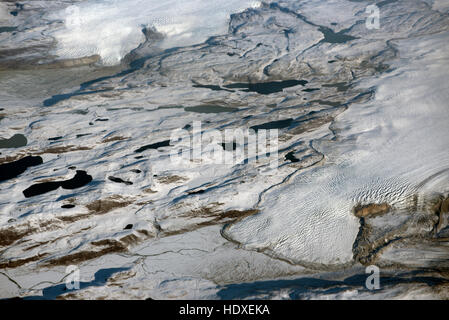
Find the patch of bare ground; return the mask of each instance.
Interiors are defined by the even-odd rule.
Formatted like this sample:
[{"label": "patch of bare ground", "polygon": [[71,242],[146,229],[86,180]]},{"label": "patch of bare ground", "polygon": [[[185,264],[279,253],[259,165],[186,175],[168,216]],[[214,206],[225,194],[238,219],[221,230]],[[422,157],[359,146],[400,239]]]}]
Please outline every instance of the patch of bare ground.
[{"label": "patch of bare ground", "polygon": [[62,216],[58,217],[58,219],[64,222],[71,223],[88,218],[91,215],[87,214],[75,214],[77,215],[72,215]]},{"label": "patch of bare ground", "polygon": [[370,240],[368,236],[371,230],[369,227],[363,229],[362,234],[356,241],[357,245],[353,247],[354,259],[357,261],[366,266],[374,264],[379,255],[385,249],[392,243],[397,239],[393,236],[387,236],[373,240]]},{"label": "patch of bare ground", "polygon": [[77,264],[100,257],[109,254],[114,253],[118,253],[123,252],[127,250],[126,245],[117,240],[107,239],[98,241],[91,242],[92,248],[99,247],[101,248],[98,250],[86,250],[77,252],[57,258],[52,259],[45,262],[45,266],[53,266],[66,265]]},{"label": "patch of bare ground", "polygon": [[32,234],[39,232],[49,231],[57,229],[61,227],[59,221],[55,220],[40,221],[42,222],[32,223],[28,222],[16,225],[11,225],[0,228],[0,247],[3,247],[11,245],[24,238]]},{"label": "patch of bare ground", "polygon": [[109,137],[102,140],[102,143],[105,143],[114,142],[127,140],[129,139],[128,137],[118,136],[112,136],[114,137]]},{"label": "patch of bare ground", "polygon": [[108,279],[108,283],[113,286],[120,286],[125,280],[133,278],[136,274],[136,271],[132,270],[129,270],[125,271],[116,273],[113,275]]},{"label": "patch of bare ground", "polygon": [[[58,240],[60,238],[49,241],[36,242],[33,240],[24,239],[34,234],[58,230],[67,227],[67,222],[70,223],[89,217],[89,214],[79,214],[81,215],[69,216],[61,216],[54,219],[31,223],[27,222],[20,224],[7,226],[0,229],[0,247],[6,247],[15,244],[22,243],[26,241],[30,241],[30,245],[23,249],[24,251],[28,251],[45,244]],[[79,231],[85,231],[91,228],[89,226],[88,228],[82,229]]]},{"label": "patch of bare ground", "polygon": [[127,251],[129,247],[137,244],[153,236],[151,233],[146,230],[138,230],[137,234],[131,233],[118,239],[105,239],[94,241],[90,243],[92,250],[84,250],[60,257],[59,258],[51,259],[45,262],[45,266],[54,266],[76,264],[95,259],[108,254],[117,253],[123,253]]},{"label": "patch of bare ground", "polygon": [[64,180],[67,178],[65,177],[49,177],[51,178],[47,178],[35,181],[35,183],[42,183],[58,181]]},{"label": "patch of bare ground", "polygon": [[392,243],[400,239],[400,235],[402,230],[398,229],[385,233],[380,232],[370,224],[370,219],[387,214],[392,211],[392,207],[387,203],[376,204],[375,203],[365,205],[359,204],[354,207],[352,211],[353,214],[360,219],[360,229],[353,247],[353,251],[354,259],[364,265],[370,265],[374,263],[380,253]]},{"label": "patch of bare ground", "polygon": [[[116,209],[126,207],[130,205],[134,202],[134,199],[127,199],[122,197],[118,195],[114,195],[104,199],[99,199],[92,202],[86,205],[86,207],[89,211],[88,213],[84,213],[76,214],[72,215],[58,216],[58,219],[64,222],[71,223],[79,221],[85,219],[87,219],[93,215],[91,214],[100,215],[106,214]],[[70,201],[68,202],[72,203],[75,201]]]},{"label": "patch of bare ground", "polygon": [[32,262],[38,261],[47,256],[47,254],[39,254],[37,255],[32,257],[21,259],[16,260],[12,260],[4,261],[0,262],[0,269],[12,268],[16,268],[29,263]]},{"label": "patch of bare ground", "polygon": [[0,159],[0,164],[7,163],[11,162],[16,161],[26,156],[28,154],[24,153],[19,153],[13,156],[8,156],[1,158]]},{"label": "patch of bare ground", "polygon": [[184,182],[188,180],[187,178],[175,175],[173,176],[169,176],[157,177],[156,179],[159,183],[163,184],[167,184],[180,183]]},{"label": "patch of bare ground", "polygon": [[438,233],[444,228],[448,225],[447,216],[449,212],[449,197],[445,198],[439,198],[436,203],[432,206],[431,210],[438,216],[438,222],[435,229],[436,233]]},{"label": "patch of bare ground", "polygon": [[360,218],[373,217],[382,215],[387,213],[391,210],[391,206],[390,205],[386,203],[381,203],[383,204],[373,204],[363,205],[359,204],[353,208],[353,212],[356,217]]},{"label": "patch of bare ground", "polygon": [[37,228],[22,228],[18,229],[11,227],[7,228],[4,228],[0,230],[0,247],[3,247],[8,246],[21,239],[35,232]]},{"label": "patch of bare ground", "polygon": [[120,237],[120,242],[127,246],[133,245],[137,244],[140,240],[140,238],[134,234],[132,233],[128,235],[121,238]]},{"label": "patch of bare ground", "polygon": [[28,155],[32,155],[55,154],[60,154],[78,151],[87,151],[93,149],[91,148],[93,147],[68,145],[69,146],[60,146],[48,148],[43,150],[44,151],[32,150],[27,150],[20,152],[15,155],[11,156],[7,156],[2,158],[0,158],[0,164],[16,161]]},{"label": "patch of bare ground", "polygon": [[[440,233],[441,230],[446,228],[448,224],[447,217],[449,210],[449,197],[440,196],[430,201],[426,201],[424,207],[418,207],[416,203],[417,195],[409,205],[406,210],[396,212],[388,203],[362,205],[358,205],[353,208],[353,214],[360,219],[360,230],[353,247],[354,259],[359,262],[365,265],[369,265],[375,263],[381,263],[382,255],[388,248],[392,248],[404,246],[404,250],[409,250],[406,248],[420,248],[426,245],[430,248],[433,247],[437,250],[437,246],[442,242],[448,241],[445,231]],[[391,226],[380,227],[372,223],[371,219],[387,214],[400,215],[405,218],[404,222],[393,227]],[[426,259],[420,257],[416,257],[426,263]],[[406,264],[399,267],[406,267]]]},{"label": "patch of bare ground", "polygon": [[[80,296],[74,293],[70,293],[68,294],[64,294],[56,297],[56,300],[78,300],[82,299],[82,296]],[[105,295],[101,296],[95,296],[94,300],[98,300],[101,301],[106,300],[110,300],[110,297],[106,296],[108,295]],[[114,285],[108,283],[108,286]]]},{"label": "patch of bare ground", "polygon": [[134,202],[134,199],[126,199],[121,196],[117,195],[102,199],[96,200],[86,205],[87,208],[91,213],[99,215],[105,214],[115,209],[127,207]]},{"label": "patch of bare ground", "polygon": [[92,147],[80,146],[68,145],[66,146],[60,146],[48,148],[43,150],[43,151],[33,153],[36,155],[49,154],[60,154],[77,151],[87,151],[92,149]]},{"label": "patch of bare ground", "polygon": [[163,236],[169,236],[176,235],[193,231],[201,228],[218,224],[227,223],[231,223],[236,222],[244,218],[255,214],[259,212],[259,211],[255,209],[245,210],[231,210],[225,211],[216,209],[219,204],[213,204],[210,206],[192,210],[183,214],[182,214],[177,217],[184,218],[188,218],[192,219],[199,218],[206,220],[202,222],[195,223],[188,227],[176,230],[160,230]]},{"label": "patch of bare ground", "polygon": [[137,206],[144,206],[150,204],[151,204],[154,202],[150,200],[146,201],[144,201],[136,203]]},{"label": "patch of bare ground", "polygon": [[77,295],[73,293],[70,293],[66,294],[60,295],[56,297],[56,300],[75,300],[77,299]]},{"label": "patch of bare ground", "polygon": [[87,231],[91,229],[91,227],[85,227],[71,234],[70,234],[55,238],[51,240],[41,242],[37,242],[33,241],[31,245],[22,249],[25,253],[25,251],[30,251],[36,248],[54,243],[61,240],[61,239],[68,238],[74,235],[79,234],[83,232]]},{"label": "patch of bare ground", "polygon": [[34,244],[30,246],[23,248],[23,250],[24,252],[33,250],[34,249],[47,244],[53,242],[51,241],[46,241],[42,242],[37,242]]}]

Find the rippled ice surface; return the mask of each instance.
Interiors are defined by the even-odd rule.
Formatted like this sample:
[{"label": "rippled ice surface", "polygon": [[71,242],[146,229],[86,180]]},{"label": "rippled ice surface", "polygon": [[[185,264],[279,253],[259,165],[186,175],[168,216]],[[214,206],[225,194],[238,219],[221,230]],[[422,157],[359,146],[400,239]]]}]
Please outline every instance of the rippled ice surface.
[{"label": "rippled ice surface", "polygon": [[[449,236],[448,71],[449,5],[444,1],[378,1],[381,18],[380,30],[366,28],[368,1],[325,1],[321,0],[264,2],[245,1],[86,1],[28,1],[0,4],[0,297],[55,298],[219,298],[226,299],[257,298],[294,299],[447,298]],[[169,157],[176,148],[169,139],[174,130],[185,129],[184,134],[196,136],[200,120],[204,143],[212,142],[228,159],[240,145],[231,139],[211,140],[213,130],[240,129],[279,129],[279,153],[257,162],[249,158],[235,165],[218,163],[212,155],[199,160],[172,163]],[[365,288],[365,266],[378,265],[383,275],[381,291],[372,292]],[[80,268],[81,290],[61,291],[68,265]]]}]

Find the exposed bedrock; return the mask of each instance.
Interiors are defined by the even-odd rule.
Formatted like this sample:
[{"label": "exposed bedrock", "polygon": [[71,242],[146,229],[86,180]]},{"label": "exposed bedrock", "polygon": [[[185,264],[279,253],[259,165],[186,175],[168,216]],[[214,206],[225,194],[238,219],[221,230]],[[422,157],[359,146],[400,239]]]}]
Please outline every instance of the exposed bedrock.
[{"label": "exposed bedrock", "polygon": [[365,265],[375,264],[383,267],[396,268],[412,268],[433,269],[439,271],[447,270],[449,266],[447,262],[448,238],[448,233],[449,198],[442,194],[435,196],[427,196],[424,206],[420,206],[418,196],[414,196],[412,202],[413,206],[399,209],[391,207],[387,204],[373,204],[355,207],[354,214],[360,218],[360,228],[358,236],[353,248],[355,260]]}]

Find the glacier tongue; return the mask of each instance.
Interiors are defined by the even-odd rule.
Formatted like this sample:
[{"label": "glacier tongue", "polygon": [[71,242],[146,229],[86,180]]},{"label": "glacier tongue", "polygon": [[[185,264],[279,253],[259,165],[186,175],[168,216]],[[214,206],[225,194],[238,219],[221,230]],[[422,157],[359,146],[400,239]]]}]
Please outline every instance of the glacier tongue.
[{"label": "glacier tongue", "polygon": [[366,103],[355,103],[345,112],[338,116],[332,127],[337,130],[338,149],[334,151],[335,141],[318,141],[314,143],[316,149],[326,155],[326,161],[323,166],[300,173],[286,184],[264,195],[265,199],[261,204],[262,213],[248,218],[227,228],[226,234],[249,249],[264,250],[277,257],[304,264],[331,265],[352,262],[353,243],[359,231],[359,222],[351,213],[353,207],[359,203],[388,203],[399,209],[411,210],[411,199],[415,196],[422,197],[431,196],[432,192],[448,193],[449,189],[447,181],[432,179],[423,184],[428,178],[439,174],[447,177],[449,172],[449,155],[447,151],[449,134],[447,102],[449,98],[449,85],[445,80],[449,70],[446,66],[449,59],[449,46],[447,41],[449,33],[445,32],[435,36],[422,36],[413,40],[399,40],[395,42],[402,60],[393,62],[394,71],[379,77],[362,81],[357,85],[363,87],[377,87],[375,99]]}]

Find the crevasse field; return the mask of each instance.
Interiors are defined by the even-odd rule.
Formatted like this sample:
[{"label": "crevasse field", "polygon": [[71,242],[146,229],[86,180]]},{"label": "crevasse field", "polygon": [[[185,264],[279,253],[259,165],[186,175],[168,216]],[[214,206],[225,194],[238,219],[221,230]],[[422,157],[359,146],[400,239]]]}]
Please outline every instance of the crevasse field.
[{"label": "crevasse field", "polygon": [[[288,0],[270,1],[212,0],[73,0],[0,2],[0,298],[58,299],[449,299],[449,0]],[[257,159],[245,151],[240,161],[219,161],[251,148],[250,141],[216,133],[252,128],[257,135],[265,129],[278,130],[277,150]],[[366,285],[368,265],[378,267],[382,276],[377,291]],[[67,289],[67,280],[74,270],[79,276],[79,287]],[[180,150],[198,156],[173,161]],[[172,139],[175,132],[181,132],[180,139]],[[194,141],[208,147],[197,149]]]}]

